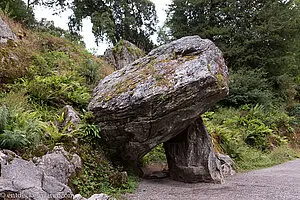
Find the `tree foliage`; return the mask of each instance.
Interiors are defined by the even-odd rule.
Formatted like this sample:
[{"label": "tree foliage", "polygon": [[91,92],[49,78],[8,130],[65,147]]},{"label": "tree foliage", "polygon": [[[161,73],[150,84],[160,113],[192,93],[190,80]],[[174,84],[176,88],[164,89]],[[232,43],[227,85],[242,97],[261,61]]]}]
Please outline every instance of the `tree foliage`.
[{"label": "tree foliage", "polygon": [[5,13],[9,15],[9,17],[14,19],[27,25],[31,25],[35,22],[34,15],[34,14],[31,8],[28,7],[23,0],[1,0],[0,3],[0,10],[4,11]]},{"label": "tree foliage", "polygon": [[48,0],[43,3],[49,6],[58,5],[63,8],[70,6],[74,13],[70,18],[69,26],[72,31],[77,32],[82,28],[82,20],[88,17],[90,18],[93,25],[92,31],[96,38],[96,42],[107,40],[115,45],[119,41],[122,39],[127,40],[133,43],[147,51],[151,50],[154,46],[149,37],[155,32],[155,27],[157,20],[155,5],[149,0],[76,0],[70,1],[62,0]]},{"label": "tree foliage", "polygon": [[292,0],[288,1],[272,0],[259,0],[255,1],[243,0],[239,1],[231,0],[226,1],[218,0],[188,0],[184,1],[178,0],[174,0],[170,6],[168,12],[168,19],[166,24],[174,38],[179,38],[183,36],[196,34],[204,38],[208,38],[214,41],[223,51],[229,67],[236,69],[243,67],[255,68],[262,67],[272,76],[281,74],[287,71],[290,66],[295,65],[295,60],[294,55],[290,53],[296,41],[294,41],[300,30],[299,13],[300,4]]}]

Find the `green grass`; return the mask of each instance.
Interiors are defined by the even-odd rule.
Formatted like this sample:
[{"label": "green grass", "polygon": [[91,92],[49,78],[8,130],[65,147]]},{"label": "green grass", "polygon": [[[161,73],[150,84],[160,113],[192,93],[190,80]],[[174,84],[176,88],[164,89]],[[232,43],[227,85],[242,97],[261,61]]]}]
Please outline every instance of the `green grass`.
[{"label": "green grass", "polygon": [[238,166],[238,171],[241,172],[257,169],[265,168],[269,167],[289,161],[300,157],[300,155],[298,151],[292,149],[287,146],[276,147],[273,151],[267,152],[262,152],[256,149],[249,149],[242,154],[241,159],[235,161],[237,166]]}]

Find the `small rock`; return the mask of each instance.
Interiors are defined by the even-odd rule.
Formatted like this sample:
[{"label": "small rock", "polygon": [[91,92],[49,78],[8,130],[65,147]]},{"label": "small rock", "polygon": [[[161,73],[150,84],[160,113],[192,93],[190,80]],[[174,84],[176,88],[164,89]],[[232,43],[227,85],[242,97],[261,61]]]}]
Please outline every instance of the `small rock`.
[{"label": "small rock", "polygon": [[101,193],[103,194],[95,194],[91,196],[88,200],[112,200],[108,195]]},{"label": "small rock", "polygon": [[63,147],[57,146],[55,147],[54,147],[53,151],[43,156],[37,161],[36,162],[38,167],[42,169],[45,173],[46,175],[55,177],[56,179],[65,184],[68,184],[68,181],[71,175],[77,171],[81,169],[82,165],[81,159],[77,154],[73,154],[73,155],[65,151]]},{"label": "small rock", "polygon": [[66,130],[66,132],[72,132],[80,122],[81,120],[78,113],[74,110],[75,109],[71,106],[68,105],[63,108],[64,118],[64,120],[61,126],[62,126],[62,129],[68,128]]},{"label": "small rock", "polygon": [[221,167],[222,171],[225,176],[231,176],[236,174],[235,170],[234,169],[234,165],[235,165],[234,161],[229,157],[231,156],[225,155],[219,153],[218,152],[217,157],[220,161],[221,163]]},{"label": "small rock", "polygon": [[87,199],[83,197],[79,194],[76,194],[73,198],[73,200],[87,200]]},{"label": "small rock", "polygon": [[5,165],[13,160],[13,159],[18,157],[15,153],[9,150],[1,150],[0,153],[0,163]]}]

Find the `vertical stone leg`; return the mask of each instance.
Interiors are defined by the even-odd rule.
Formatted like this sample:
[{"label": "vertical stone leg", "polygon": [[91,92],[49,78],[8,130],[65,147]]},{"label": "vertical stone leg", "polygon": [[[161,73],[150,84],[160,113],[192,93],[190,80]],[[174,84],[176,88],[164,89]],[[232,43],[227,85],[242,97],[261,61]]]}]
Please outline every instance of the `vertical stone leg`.
[{"label": "vertical stone leg", "polygon": [[222,183],[224,180],[223,174],[222,174],[219,160],[216,157],[214,151],[212,147],[212,143],[210,137],[207,132],[206,128],[201,118],[198,119],[184,131],[175,137],[164,143],[169,170],[171,178],[178,181],[194,183],[192,182],[207,182]]}]

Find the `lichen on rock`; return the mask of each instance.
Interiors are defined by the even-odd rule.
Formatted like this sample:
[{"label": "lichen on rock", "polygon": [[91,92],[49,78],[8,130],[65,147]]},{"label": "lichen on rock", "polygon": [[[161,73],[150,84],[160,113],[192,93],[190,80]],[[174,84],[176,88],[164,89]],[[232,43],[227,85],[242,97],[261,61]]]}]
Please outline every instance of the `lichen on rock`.
[{"label": "lichen on rock", "polygon": [[180,134],[199,119],[200,115],[206,111],[218,101],[223,98],[228,94],[228,72],[221,52],[210,40],[202,39],[198,36],[189,36],[177,40],[153,50],[146,56],[117,71],[103,79],[94,90],[93,97],[89,105],[88,109],[94,113],[96,121],[101,129],[102,138],[105,138],[113,158],[134,168],[139,169],[139,162],[141,158],[153,148],[159,144],[166,142]]}]

